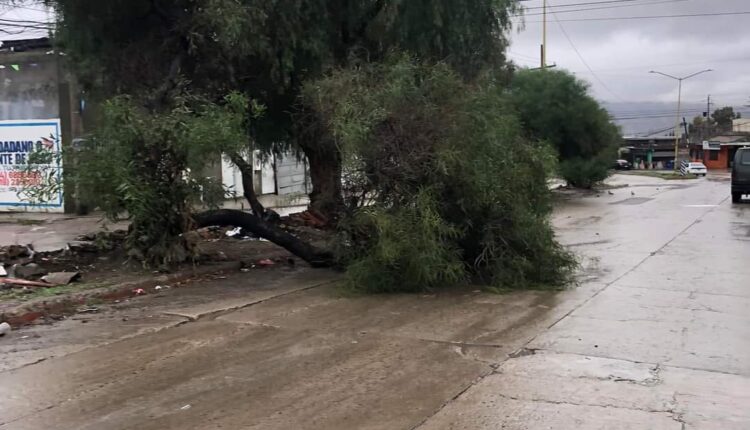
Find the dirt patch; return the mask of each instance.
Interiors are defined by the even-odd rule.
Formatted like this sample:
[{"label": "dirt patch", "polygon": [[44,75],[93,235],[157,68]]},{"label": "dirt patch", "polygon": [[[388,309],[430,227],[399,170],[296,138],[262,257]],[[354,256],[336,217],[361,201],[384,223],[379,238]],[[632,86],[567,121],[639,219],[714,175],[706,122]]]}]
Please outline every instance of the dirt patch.
[{"label": "dirt patch", "polygon": [[154,293],[153,288],[162,285],[166,288],[178,287],[198,277],[228,269],[248,271],[275,266],[293,266],[303,263],[284,249],[267,241],[249,237],[227,237],[227,229],[215,228],[197,232],[199,239],[200,258],[195,261],[173,267],[168,270],[152,270],[129,258],[123,247],[125,232],[90,235],[60,251],[40,253],[34,252],[32,247],[16,246],[0,249],[0,260],[8,269],[17,265],[25,267],[36,266],[44,270],[32,279],[39,279],[43,273],[62,272],[77,272],[81,274],[79,281],[67,285],[43,287],[25,287],[5,285],[0,291],[0,320],[10,321],[14,325],[23,325],[35,322],[49,322],[76,312],[79,308],[102,302],[113,302],[141,294]]}]

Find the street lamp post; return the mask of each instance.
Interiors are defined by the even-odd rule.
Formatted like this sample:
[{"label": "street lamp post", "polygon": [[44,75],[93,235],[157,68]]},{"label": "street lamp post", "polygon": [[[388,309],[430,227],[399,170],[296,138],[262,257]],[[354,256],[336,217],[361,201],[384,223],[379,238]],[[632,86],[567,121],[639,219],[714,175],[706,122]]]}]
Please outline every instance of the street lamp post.
[{"label": "street lamp post", "polygon": [[677,121],[675,131],[675,145],[674,168],[675,172],[678,168],[678,158],[679,136],[681,120],[681,89],[682,81],[701,74],[704,73],[713,71],[713,69],[707,69],[692,74],[687,76],[681,77],[676,77],[668,74],[652,70],[648,73],[659,74],[665,76],[678,81],[678,91],[677,114]]}]

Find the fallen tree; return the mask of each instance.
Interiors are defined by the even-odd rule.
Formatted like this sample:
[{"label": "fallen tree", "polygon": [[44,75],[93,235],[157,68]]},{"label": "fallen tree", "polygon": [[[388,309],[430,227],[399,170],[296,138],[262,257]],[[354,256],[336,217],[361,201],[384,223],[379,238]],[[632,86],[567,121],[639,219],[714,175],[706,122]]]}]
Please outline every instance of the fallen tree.
[{"label": "fallen tree", "polygon": [[332,252],[319,249],[253,214],[236,210],[221,209],[203,212],[193,216],[196,228],[212,226],[232,226],[241,227],[260,237],[264,238],[288,250],[314,267],[331,267],[334,263],[334,258]]},{"label": "fallen tree", "polygon": [[[427,2],[392,0],[302,0],[280,8],[276,2],[253,0],[136,0],[110,3],[84,0],[46,0],[58,11],[57,39],[86,88],[105,99],[104,118],[81,155],[79,173],[67,171],[112,219],[126,214],[133,223],[126,244],[132,255],[151,265],[167,265],[194,257],[197,249],[184,233],[200,225],[239,225],[286,248],[317,267],[344,261],[354,284],[369,291],[418,290],[470,279],[497,286],[517,286],[543,282],[560,283],[573,262],[554,239],[547,218],[551,207],[545,181],[550,164],[545,146],[523,139],[516,120],[501,97],[508,76],[504,52],[512,17],[519,8],[517,0],[438,0]],[[311,207],[333,222],[339,239],[335,255],[296,238],[266,220],[267,212],[254,193],[253,173],[245,158],[256,148],[266,155],[291,148],[306,154],[312,179]],[[239,168],[252,213],[217,209],[225,194],[220,182],[203,174],[206,166],[224,154]],[[426,63],[394,62],[388,55],[395,50],[408,50]],[[195,213],[195,207],[210,208],[209,212]],[[295,121],[301,111],[305,121]]]},{"label": "fallen tree", "polygon": [[363,197],[344,200],[351,204],[339,226],[338,258],[346,267],[350,287],[369,292],[419,291],[470,281],[500,289],[561,286],[567,282],[576,261],[556,240],[549,219],[553,204],[546,180],[555,169],[555,152],[545,144],[526,139],[503,86],[490,78],[467,84],[447,65],[423,63],[404,55],[395,55],[384,62],[339,70],[305,88],[306,99],[326,121],[340,148],[348,178],[343,193]]}]

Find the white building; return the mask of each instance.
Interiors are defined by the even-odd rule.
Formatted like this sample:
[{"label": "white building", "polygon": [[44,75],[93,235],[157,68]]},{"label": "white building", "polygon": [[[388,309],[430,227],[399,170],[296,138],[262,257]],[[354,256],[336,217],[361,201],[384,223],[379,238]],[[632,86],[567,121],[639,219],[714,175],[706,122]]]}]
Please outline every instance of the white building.
[{"label": "white building", "polygon": [[733,120],[732,131],[738,133],[742,132],[746,132],[750,133],[750,119],[746,118],[739,118]]},{"label": "white building", "polygon": [[[262,203],[268,208],[273,208],[278,212],[288,213],[308,204],[308,196],[312,188],[309,177],[307,163],[303,160],[298,160],[294,154],[289,153],[278,156],[271,156],[266,160],[262,160],[260,153],[256,152],[253,157],[254,179],[255,191]],[[244,190],[240,171],[229,160],[223,159],[221,167],[222,184],[227,191],[230,200],[235,201],[242,207],[248,205],[244,200]],[[228,206],[232,206],[229,201]]]}]

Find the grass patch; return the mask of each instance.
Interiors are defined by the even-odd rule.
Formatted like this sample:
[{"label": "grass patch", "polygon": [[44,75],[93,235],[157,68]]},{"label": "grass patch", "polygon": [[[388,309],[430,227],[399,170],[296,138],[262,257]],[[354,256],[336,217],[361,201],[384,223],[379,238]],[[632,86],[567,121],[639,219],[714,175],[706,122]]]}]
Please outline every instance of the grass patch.
[{"label": "grass patch", "polygon": [[670,171],[639,170],[632,170],[630,171],[619,171],[616,173],[627,175],[642,176],[653,177],[668,180],[686,180],[695,179],[699,178],[696,175],[692,174],[683,175],[678,172],[677,173]]},{"label": "grass patch", "polygon": [[18,288],[13,288],[4,290],[0,290],[0,302],[10,301],[19,302],[24,302],[39,298],[52,297],[77,293],[81,292],[109,286],[109,284],[101,283],[75,283],[73,284],[48,288],[40,287],[31,289],[31,292]]}]

